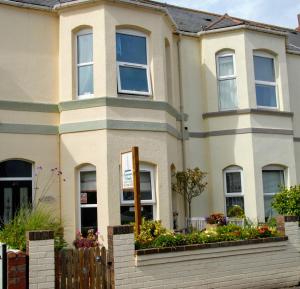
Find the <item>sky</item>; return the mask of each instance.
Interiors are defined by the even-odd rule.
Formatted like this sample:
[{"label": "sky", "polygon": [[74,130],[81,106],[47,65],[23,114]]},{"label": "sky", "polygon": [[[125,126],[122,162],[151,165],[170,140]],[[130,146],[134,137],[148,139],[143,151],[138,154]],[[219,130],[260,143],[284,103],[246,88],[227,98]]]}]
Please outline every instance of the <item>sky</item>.
[{"label": "sky", "polygon": [[222,14],[228,13],[229,15],[265,23],[275,25],[292,28],[298,27],[297,14],[300,14],[300,0],[159,0],[157,1],[195,9]]}]

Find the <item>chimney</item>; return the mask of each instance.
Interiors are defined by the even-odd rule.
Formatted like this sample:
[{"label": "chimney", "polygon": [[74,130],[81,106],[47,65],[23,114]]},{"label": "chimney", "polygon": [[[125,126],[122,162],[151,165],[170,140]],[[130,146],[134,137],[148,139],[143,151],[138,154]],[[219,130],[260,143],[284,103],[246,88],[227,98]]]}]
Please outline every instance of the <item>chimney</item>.
[{"label": "chimney", "polygon": [[296,29],[299,33],[300,31],[300,14],[297,15],[298,19],[298,27]]}]

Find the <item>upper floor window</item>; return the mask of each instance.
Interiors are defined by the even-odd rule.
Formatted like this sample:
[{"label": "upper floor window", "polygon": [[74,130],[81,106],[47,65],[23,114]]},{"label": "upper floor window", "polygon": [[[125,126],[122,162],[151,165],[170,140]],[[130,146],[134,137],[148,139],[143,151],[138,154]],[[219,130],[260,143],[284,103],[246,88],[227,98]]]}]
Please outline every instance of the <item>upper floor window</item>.
[{"label": "upper floor window", "polygon": [[257,106],[262,107],[277,108],[276,87],[275,73],[274,62],[274,58],[270,56],[260,55],[256,54],[254,57],[255,84],[256,88],[256,98]]},{"label": "upper floor window", "polygon": [[227,110],[234,109],[238,107],[237,96],[236,81],[235,60],[233,52],[222,52],[217,55],[217,73],[218,81],[219,103],[219,110]]},{"label": "upper floor window", "polygon": [[93,77],[93,35],[92,30],[88,29],[84,29],[77,33],[76,39],[77,49],[76,48],[77,54],[77,95],[79,99],[86,98],[92,96],[94,92]]},{"label": "upper floor window", "polygon": [[228,210],[232,207],[237,205],[244,209],[244,196],[243,187],[242,174],[243,172],[241,168],[236,166],[232,166],[224,170],[225,195],[226,201],[226,213],[228,213]]},{"label": "upper floor window", "polygon": [[123,93],[145,95],[150,95],[151,93],[150,77],[147,53],[147,37],[143,34],[135,31],[121,30],[116,35],[117,56],[118,90],[119,93]]}]

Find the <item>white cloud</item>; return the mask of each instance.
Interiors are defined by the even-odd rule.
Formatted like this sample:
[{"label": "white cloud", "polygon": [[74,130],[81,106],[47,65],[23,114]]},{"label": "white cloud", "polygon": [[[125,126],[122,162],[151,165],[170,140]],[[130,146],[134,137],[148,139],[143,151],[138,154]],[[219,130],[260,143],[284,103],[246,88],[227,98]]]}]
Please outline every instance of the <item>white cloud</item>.
[{"label": "white cloud", "polygon": [[191,0],[161,0],[161,2],[165,2],[176,5],[222,14],[227,13],[233,16],[270,24],[293,28],[298,27],[297,16],[300,12],[300,0],[197,0],[199,1]]}]

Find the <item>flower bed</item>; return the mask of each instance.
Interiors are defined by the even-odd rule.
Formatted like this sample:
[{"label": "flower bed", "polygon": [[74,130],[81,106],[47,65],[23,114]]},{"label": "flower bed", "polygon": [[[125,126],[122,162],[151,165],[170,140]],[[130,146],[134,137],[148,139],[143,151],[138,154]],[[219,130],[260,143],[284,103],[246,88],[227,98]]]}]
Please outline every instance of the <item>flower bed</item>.
[{"label": "flower bed", "polygon": [[168,231],[161,226],[160,222],[156,221],[151,222],[147,221],[142,224],[140,236],[136,236],[135,246],[136,250],[144,249],[161,248],[184,246],[192,245],[207,244],[223,242],[265,239],[267,238],[280,237],[279,233],[277,232],[276,228],[266,225],[241,227],[233,224],[219,226],[200,232],[193,232],[189,234],[177,234],[171,231]]}]

